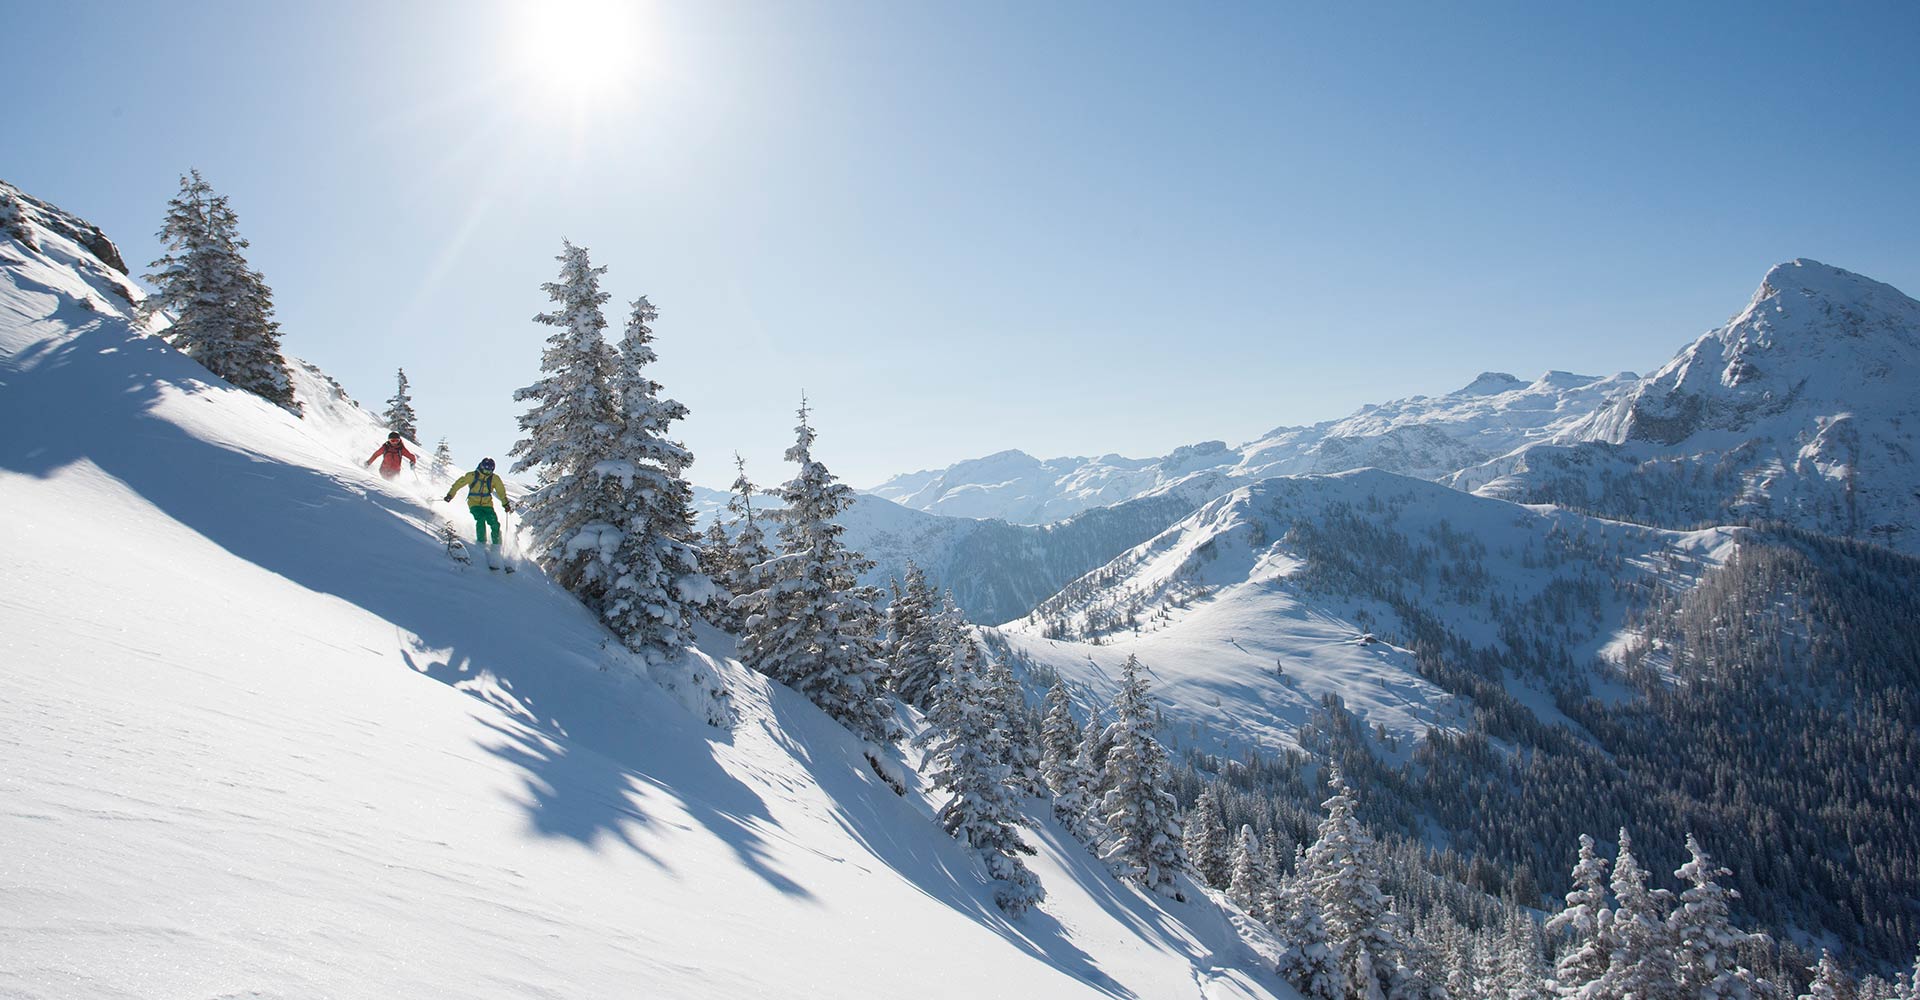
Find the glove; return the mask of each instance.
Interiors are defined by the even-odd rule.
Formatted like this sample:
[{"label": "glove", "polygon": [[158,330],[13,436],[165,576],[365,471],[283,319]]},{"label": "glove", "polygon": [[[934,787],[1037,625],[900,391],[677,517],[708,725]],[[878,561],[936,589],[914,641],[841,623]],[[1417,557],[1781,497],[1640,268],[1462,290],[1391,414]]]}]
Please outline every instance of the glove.
[{"label": "glove", "polygon": [[503,500],[503,508],[505,512],[511,514],[513,511],[513,505],[509,502]]},{"label": "glove", "polygon": [[443,502],[451,502],[454,498],[451,493],[444,497]]}]

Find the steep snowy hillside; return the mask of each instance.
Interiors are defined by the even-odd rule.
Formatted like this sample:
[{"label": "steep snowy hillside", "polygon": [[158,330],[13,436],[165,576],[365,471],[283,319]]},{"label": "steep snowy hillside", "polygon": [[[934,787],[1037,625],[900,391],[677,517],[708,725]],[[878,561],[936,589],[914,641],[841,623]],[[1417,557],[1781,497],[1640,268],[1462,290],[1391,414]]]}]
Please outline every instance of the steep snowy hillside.
[{"label": "steep snowy hillside", "polygon": [[1489,372],[1457,391],[1438,397],[1419,396],[1366,407],[1346,418],[1305,427],[1280,428],[1236,448],[1215,440],[1186,447],[1158,459],[1128,459],[1115,455],[1039,460],[1015,450],[961,463],[944,470],[899,475],[868,492],[918,510],[965,517],[997,518],[1017,523],[1044,524],[1092,508],[1168,490],[1179,490],[1202,502],[1240,485],[1279,475],[1326,474],[1371,467],[1425,479],[1438,479],[1533,441],[1544,440],[1583,417],[1637,378],[1631,372],[1600,378],[1552,371],[1529,383],[1506,374]]},{"label": "steep snowy hillside", "polygon": [[1747,307],[1725,326],[1705,334],[1643,382],[1542,444],[1522,449],[1454,477],[1455,484],[1490,496],[1571,506],[1647,523],[1677,526],[1745,520],[1779,520],[1833,535],[1878,541],[1909,552],[1920,552],[1920,362],[1920,303],[1885,284],[1816,261],[1798,260],[1772,268]]},{"label": "steep snowy hillside", "polygon": [[[1732,537],[1728,531],[1669,532],[1470,496],[1433,483],[1371,470],[1330,476],[1267,479],[1221,497],[1042,604],[1029,618],[1000,630],[1015,650],[1092,690],[1108,691],[1120,660],[1134,653],[1153,670],[1173,733],[1212,752],[1297,745],[1299,732],[1330,693],[1369,726],[1381,727],[1403,754],[1430,728],[1460,729],[1477,706],[1436,684],[1414,654],[1418,642],[1435,642],[1438,626],[1479,645],[1554,644],[1582,661],[1616,640],[1625,623],[1632,585],[1683,587],[1722,557]],[[1550,723],[1563,719],[1544,692],[1558,677],[1511,677],[1510,695]]]},{"label": "steep snowy hillside", "polygon": [[916,784],[897,796],[865,764],[861,746],[803,699],[724,658],[726,639],[652,665],[631,657],[571,598],[533,569],[509,576],[455,566],[435,536],[448,508],[410,478],[386,483],[359,465],[383,430],[306,366],[295,366],[305,420],[225,385],[130,321],[131,285],[87,240],[91,227],[50,225],[13,202],[0,249],[0,544],[0,845],[0,994],[12,997],[1036,996],[1293,997],[1269,972],[1271,941],[1204,899],[1182,904],[1147,898],[1116,882],[1047,820],[1026,831],[1049,900],[1016,922],[1001,918],[976,859],[930,821],[932,804]]}]

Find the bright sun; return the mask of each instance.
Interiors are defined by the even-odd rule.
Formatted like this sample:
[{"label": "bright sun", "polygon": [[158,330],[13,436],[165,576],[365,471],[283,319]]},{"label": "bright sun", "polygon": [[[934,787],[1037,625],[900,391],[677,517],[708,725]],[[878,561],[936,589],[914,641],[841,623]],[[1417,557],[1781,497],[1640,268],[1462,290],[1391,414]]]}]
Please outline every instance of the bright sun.
[{"label": "bright sun", "polygon": [[638,0],[519,0],[510,29],[514,34],[509,39],[521,75],[547,96],[577,104],[615,99],[634,76],[641,54],[638,26]]}]

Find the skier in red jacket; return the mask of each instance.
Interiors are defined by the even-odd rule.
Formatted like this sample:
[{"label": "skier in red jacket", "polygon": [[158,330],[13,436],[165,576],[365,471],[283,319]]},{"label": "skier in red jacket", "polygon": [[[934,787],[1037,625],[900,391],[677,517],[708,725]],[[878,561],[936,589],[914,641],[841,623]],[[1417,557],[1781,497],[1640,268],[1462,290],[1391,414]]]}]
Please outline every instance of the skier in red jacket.
[{"label": "skier in red jacket", "polygon": [[365,464],[371,466],[375,459],[382,459],[380,473],[385,478],[391,480],[400,473],[400,464],[403,456],[412,466],[417,467],[417,457],[406,449],[399,432],[390,432],[388,440],[373,453]]}]

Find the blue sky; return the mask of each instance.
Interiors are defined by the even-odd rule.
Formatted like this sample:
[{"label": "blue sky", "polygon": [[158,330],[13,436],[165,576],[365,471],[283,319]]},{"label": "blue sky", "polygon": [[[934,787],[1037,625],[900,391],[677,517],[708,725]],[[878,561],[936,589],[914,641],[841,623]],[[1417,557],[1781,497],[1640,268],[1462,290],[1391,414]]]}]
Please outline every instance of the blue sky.
[{"label": "blue sky", "polygon": [[197,166],[233,203],[276,297],[289,351],[321,364],[368,404],[387,397],[396,365],[409,370],[425,437],[449,436],[462,463],[508,450],[546,330],[532,323],[564,236],[608,266],[614,329],[639,293],[659,307],[659,379],[694,412],[682,428],[701,484],[724,487],[737,449],[761,482],[779,482],[800,390],[815,401],[820,457],[854,485],[1011,447],[1038,454],[1157,454],[1202,439],[1246,440],[1276,426],[1338,417],[1369,401],[1455,389],[1483,370],[1647,371],[1741,307],[1771,263],[1809,256],[1920,292],[1920,4],[1552,4],[632,3],[555,26],[548,3],[85,3],[0,1],[13,41],[0,177],[98,223],[142,264],[180,173]]}]

